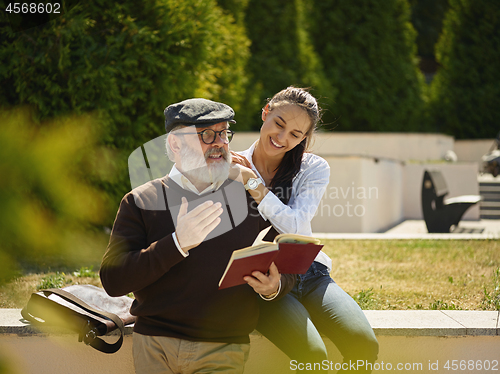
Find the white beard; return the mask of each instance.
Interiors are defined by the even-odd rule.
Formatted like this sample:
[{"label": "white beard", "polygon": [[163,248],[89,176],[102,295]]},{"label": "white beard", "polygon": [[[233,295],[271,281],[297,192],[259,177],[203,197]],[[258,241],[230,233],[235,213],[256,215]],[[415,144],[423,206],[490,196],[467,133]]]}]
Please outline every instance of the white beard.
[{"label": "white beard", "polygon": [[[182,172],[193,184],[198,183],[216,184],[221,183],[228,179],[231,162],[231,153],[226,152],[224,148],[211,148],[202,156],[198,150],[190,148],[187,144],[183,144],[180,152]],[[207,158],[214,153],[216,154],[221,153],[225,162],[213,162],[207,163]]]}]

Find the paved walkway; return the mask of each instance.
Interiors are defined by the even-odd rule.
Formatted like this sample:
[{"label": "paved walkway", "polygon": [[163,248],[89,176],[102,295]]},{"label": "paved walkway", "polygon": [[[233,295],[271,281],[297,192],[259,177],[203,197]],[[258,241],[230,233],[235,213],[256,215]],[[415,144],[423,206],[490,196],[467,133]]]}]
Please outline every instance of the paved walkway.
[{"label": "paved walkway", "polygon": [[314,233],[313,236],[324,239],[500,239],[500,220],[461,221],[453,233],[445,234],[429,234],[423,220],[407,220],[383,233]]}]

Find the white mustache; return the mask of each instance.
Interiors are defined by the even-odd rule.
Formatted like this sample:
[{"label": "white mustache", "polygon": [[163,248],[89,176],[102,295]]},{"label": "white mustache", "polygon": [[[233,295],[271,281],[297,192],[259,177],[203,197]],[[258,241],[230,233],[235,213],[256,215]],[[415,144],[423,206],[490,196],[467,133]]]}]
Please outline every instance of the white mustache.
[{"label": "white mustache", "polygon": [[207,150],[204,156],[206,161],[210,156],[215,155],[219,155],[219,154],[225,159],[223,160],[229,161],[228,157],[229,153],[223,148],[209,148],[211,149]]}]

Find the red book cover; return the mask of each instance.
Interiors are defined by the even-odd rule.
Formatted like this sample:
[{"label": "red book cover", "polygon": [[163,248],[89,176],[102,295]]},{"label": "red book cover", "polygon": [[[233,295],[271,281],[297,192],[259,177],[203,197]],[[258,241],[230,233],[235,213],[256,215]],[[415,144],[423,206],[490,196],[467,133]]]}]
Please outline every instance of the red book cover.
[{"label": "red book cover", "polygon": [[219,285],[219,289],[222,289],[239,285],[246,283],[242,277],[249,275],[254,271],[259,271],[266,274],[271,264],[279,252],[277,249],[272,251],[246,257],[233,260],[225,274],[223,276]]},{"label": "red book cover", "polygon": [[323,245],[313,244],[279,243],[279,249],[278,254],[274,262],[278,268],[279,272],[283,274],[305,274],[311,265],[318,253],[322,249]]}]

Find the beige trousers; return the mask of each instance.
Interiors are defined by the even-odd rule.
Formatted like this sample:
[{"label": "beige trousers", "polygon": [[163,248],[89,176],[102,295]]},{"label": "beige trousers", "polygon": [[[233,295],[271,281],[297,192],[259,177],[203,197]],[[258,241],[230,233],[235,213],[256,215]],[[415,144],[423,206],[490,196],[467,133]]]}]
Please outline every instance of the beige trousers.
[{"label": "beige trousers", "polygon": [[133,355],[136,374],[171,374],[211,373],[215,372],[222,373],[243,373],[245,363],[248,357],[250,346],[249,344],[237,344],[206,342],[196,342],[175,338],[159,336],[149,336],[133,333]]}]

